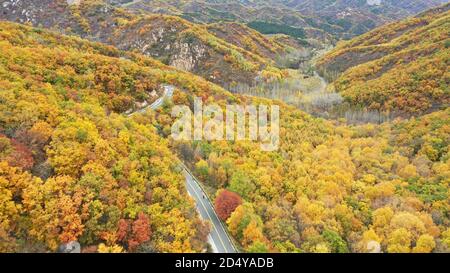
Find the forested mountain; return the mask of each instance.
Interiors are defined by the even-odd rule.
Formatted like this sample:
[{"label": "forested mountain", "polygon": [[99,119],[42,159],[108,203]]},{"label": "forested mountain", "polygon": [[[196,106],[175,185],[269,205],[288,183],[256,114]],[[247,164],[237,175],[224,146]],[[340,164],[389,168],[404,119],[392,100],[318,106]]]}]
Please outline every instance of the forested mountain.
[{"label": "forested mountain", "polygon": [[128,118],[120,113],[151,102],[161,95],[160,83],[170,83],[187,89],[194,85],[196,89],[205,88],[210,84],[192,75],[185,75],[154,60],[99,44],[95,44],[73,37],[64,37],[28,27],[2,22],[0,28],[0,251],[39,252],[50,250],[55,251],[60,244],[77,240],[83,245],[83,251],[100,251],[203,252],[206,248],[207,225],[198,218],[193,202],[187,195],[183,177],[177,170],[177,159],[169,149],[167,140],[162,139],[152,125],[152,117]]},{"label": "forested mountain", "polygon": [[417,16],[381,27],[347,42],[340,43],[336,48],[321,59],[318,64],[319,69],[330,79],[337,78],[334,84],[337,91],[354,104],[364,105],[374,109],[420,114],[426,112],[448,107],[450,100],[450,77],[448,69],[450,62],[450,41],[449,37],[450,21],[450,3],[445,6],[428,11]]},{"label": "forested mountain", "polygon": [[284,28],[290,26],[304,29],[308,38],[328,38],[326,34],[336,38],[349,38],[366,32],[376,27],[420,12],[447,2],[446,0],[415,0],[411,1],[385,0],[260,0],[253,1],[235,0],[154,0],[126,1],[108,0],[119,5],[125,4],[126,8],[138,10],[144,10],[159,13],[178,15],[194,22],[210,23],[220,21],[236,21],[248,23],[257,21],[285,25]]},{"label": "forested mountain", "polygon": [[[100,1],[25,0],[2,0],[0,18],[16,22],[0,21],[0,252],[53,252],[67,242],[80,242],[82,252],[207,252],[210,224],[200,219],[194,201],[187,193],[181,161],[191,170],[214,203],[218,214],[241,252],[324,253],[368,252],[409,253],[450,252],[450,161],[450,111],[448,104],[449,5],[427,11],[415,17],[383,26],[337,46],[317,62],[317,69],[333,82],[329,86],[312,71],[304,74],[294,69],[277,68],[277,56],[311,47],[317,52],[323,49],[323,43],[313,43],[310,34],[314,32],[340,37],[354,34],[329,23],[325,17],[314,16],[333,28],[326,30],[314,27],[303,16],[309,12],[331,12],[334,6],[360,8],[363,15],[390,4],[400,14],[408,14],[436,3],[432,1],[416,1],[410,6],[404,1],[383,1],[383,5],[366,6],[366,1],[137,1],[119,8]],[[202,140],[176,141],[171,136],[171,128],[176,119],[171,113],[175,105],[194,109],[194,96],[206,104],[229,105],[277,105],[280,109],[280,149],[266,152],[254,141]],[[404,112],[398,118],[377,124],[350,125],[346,119],[318,118],[281,101],[232,93],[213,83],[250,82],[257,78],[285,78],[284,73],[300,74],[293,85],[294,90],[312,78],[321,80],[321,95],[343,95],[349,103],[364,108]],[[251,12],[265,19],[283,14],[289,10],[292,20],[304,20],[305,28],[289,28],[284,35],[266,36],[244,25],[247,21],[258,22],[252,26],[270,32],[288,22],[254,19]],[[244,13],[226,22],[200,19],[211,13],[225,17],[219,7]],[[173,96],[162,103],[160,108],[151,110],[145,107],[163,97],[166,85],[174,87]],[[201,4],[202,17],[184,10]],[[149,3],[162,10],[152,10],[172,15],[148,14]],[[303,30],[308,40],[305,46],[296,38]],[[173,14],[183,16],[205,24],[192,23]],[[298,63],[305,56],[293,54]],[[363,17],[348,15],[359,22]],[[115,5],[127,1],[113,0]]]},{"label": "forested mountain", "polygon": [[[2,9],[0,19],[30,24],[46,28],[51,28],[67,34],[74,34],[88,39],[113,45],[122,50],[133,50],[158,59],[165,63],[183,70],[192,72],[216,83],[222,84],[236,82],[252,83],[258,77],[274,78],[281,77],[281,71],[275,67],[272,56],[286,54],[293,47],[266,38],[242,25],[239,26],[245,36],[222,29],[227,34],[227,41],[216,36],[207,26],[194,24],[178,17],[152,14],[133,14],[123,9],[115,8],[99,0],[86,0],[70,4],[65,0],[49,0],[39,1],[27,0],[19,1],[1,0],[0,5]],[[252,44],[236,43],[234,41],[247,39],[249,42],[258,41],[263,44],[265,53],[261,54],[258,48],[253,48]]]}]

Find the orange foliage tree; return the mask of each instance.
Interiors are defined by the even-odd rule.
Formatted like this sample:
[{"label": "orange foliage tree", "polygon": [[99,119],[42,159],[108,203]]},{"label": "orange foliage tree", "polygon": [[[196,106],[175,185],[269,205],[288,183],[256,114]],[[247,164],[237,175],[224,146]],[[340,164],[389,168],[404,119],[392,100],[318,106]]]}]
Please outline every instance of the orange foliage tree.
[{"label": "orange foliage tree", "polygon": [[242,200],[240,196],[237,194],[233,192],[226,190],[220,190],[216,199],[215,200],[215,208],[221,220],[226,221],[238,206],[242,204]]}]

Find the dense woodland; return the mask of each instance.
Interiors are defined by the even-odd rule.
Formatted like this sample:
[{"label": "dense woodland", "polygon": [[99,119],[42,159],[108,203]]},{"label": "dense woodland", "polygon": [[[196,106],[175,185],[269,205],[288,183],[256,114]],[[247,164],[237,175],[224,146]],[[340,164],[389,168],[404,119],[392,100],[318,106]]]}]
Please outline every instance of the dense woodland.
[{"label": "dense woodland", "polygon": [[335,80],[336,91],[341,93],[352,104],[364,106],[373,109],[411,114],[419,113],[425,113],[439,109],[447,108],[450,102],[450,76],[448,68],[450,64],[450,42],[449,38],[450,20],[450,3],[414,17],[384,26],[347,42],[342,42],[335,49],[320,60],[318,66],[322,73],[330,80]]},{"label": "dense woodland", "polygon": [[[24,0],[14,4],[9,0],[1,0],[0,5],[4,5],[3,11],[0,15],[0,19],[22,23],[27,23],[37,27],[44,27],[54,29],[64,34],[81,36],[86,39],[97,41],[112,45],[122,50],[135,51],[159,60],[164,63],[201,76],[208,80],[221,85],[233,82],[252,82],[254,78],[260,75],[268,80],[281,77],[282,73],[276,66],[271,55],[284,54],[292,49],[292,45],[287,45],[262,36],[261,34],[244,25],[240,25],[240,31],[244,31],[247,39],[243,44],[237,41],[241,40],[242,35],[235,32],[235,28],[220,27],[228,38],[218,36],[206,25],[193,23],[179,17],[145,12],[134,13],[129,10],[109,5],[104,0],[83,0],[77,5],[69,5],[66,0],[48,0],[44,1]],[[271,51],[269,55],[260,53],[261,49]]]},{"label": "dense woodland", "polygon": [[350,38],[364,33],[378,26],[410,16],[432,7],[449,2],[445,0],[415,0],[411,1],[387,0],[379,1],[379,5],[373,5],[378,1],[356,0],[255,0],[250,1],[234,0],[222,0],[218,1],[204,0],[143,0],[139,1],[125,0],[106,0],[107,2],[119,6],[125,3],[124,7],[141,12],[143,10],[150,12],[176,15],[197,23],[226,22],[237,22],[248,23],[256,21],[304,29],[308,38],[331,41],[342,38]]},{"label": "dense woodland", "polygon": [[285,34],[295,38],[301,39],[305,39],[306,37],[304,30],[300,28],[296,28],[285,25],[264,22],[258,21],[254,21],[256,22],[249,22],[248,26],[264,34]]},{"label": "dense woodland", "polygon": [[[188,198],[184,184],[184,178],[179,172],[176,158],[168,147],[168,142],[160,137],[151,123],[151,117],[129,118],[119,113],[131,107],[131,103],[150,99],[148,93],[155,90],[162,81],[170,81],[181,74],[153,60],[123,55],[116,49],[74,38],[57,36],[40,30],[8,23],[0,23],[0,194],[0,251],[55,251],[60,244],[77,240],[83,245],[83,251],[119,252],[124,251],[175,252],[203,252],[206,248],[207,224],[199,220],[192,201]],[[186,85],[193,84],[186,79]]]},{"label": "dense woodland", "polygon": [[448,153],[449,129],[449,110],[418,118],[381,126],[368,125],[349,128],[314,119],[296,110],[287,108],[292,112],[282,114],[282,146],[280,151],[268,154],[260,151],[255,143],[229,143],[225,142],[178,144],[180,152],[185,160],[196,162],[194,167],[198,177],[213,189],[227,189],[240,195],[244,202],[226,219],[230,231],[239,241],[246,251],[317,252],[365,252],[368,242],[372,240],[381,243],[384,252],[419,252],[448,251],[449,229],[448,207],[449,195],[448,191],[449,173]]},{"label": "dense woodland", "polygon": [[[62,244],[72,241],[81,242],[83,252],[206,252],[209,224],[200,220],[193,201],[188,195],[179,163],[183,160],[203,184],[213,201],[217,212],[243,252],[370,252],[374,243],[380,244],[382,252],[450,252],[450,164],[449,160],[450,110],[444,105],[427,114],[412,116],[380,124],[348,125],[345,120],[327,120],[314,117],[294,107],[275,100],[233,94],[195,75],[173,68],[140,53],[121,51],[113,47],[20,24],[0,22],[0,252],[54,252]],[[276,104],[280,106],[281,121],[280,150],[272,152],[262,152],[258,143],[249,141],[207,141],[177,142],[169,137],[173,119],[170,106],[184,104],[193,108],[193,96],[200,97],[204,103],[231,104]],[[414,48],[429,45],[434,60],[414,60],[410,68],[400,67],[398,72],[370,80],[370,97],[360,101],[373,107],[384,94],[381,90],[392,90],[385,76],[412,83],[420,91],[422,81],[404,72],[413,69],[429,75],[432,92],[442,101],[448,93],[448,73],[444,67],[448,59],[448,12],[444,12],[419,32]],[[131,116],[127,115],[162,96],[162,83],[176,86],[174,97],[159,110]],[[364,83],[355,79],[363,65],[347,70],[333,83],[343,95],[353,93],[358,97],[357,87],[346,87]],[[406,83],[402,94],[415,94]],[[339,53],[332,53],[325,57],[327,61]],[[359,43],[357,38],[347,44]]]}]

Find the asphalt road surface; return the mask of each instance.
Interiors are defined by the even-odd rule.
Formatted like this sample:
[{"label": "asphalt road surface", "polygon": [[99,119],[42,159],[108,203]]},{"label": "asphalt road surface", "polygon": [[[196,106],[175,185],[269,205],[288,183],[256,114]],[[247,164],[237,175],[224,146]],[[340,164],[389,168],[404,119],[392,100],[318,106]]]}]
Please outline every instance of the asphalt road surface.
[{"label": "asphalt road surface", "polygon": [[132,1],[122,4],[121,7],[126,7],[142,2],[142,0],[135,0],[133,1]]},{"label": "asphalt road surface", "polygon": [[170,85],[164,85],[164,93],[162,97],[157,99],[157,100],[150,105],[147,106],[130,114],[129,116],[133,116],[133,115],[145,113],[146,111],[150,109],[155,110],[159,108],[163,105],[165,99],[171,99],[173,95],[174,91],[174,87]]},{"label": "asphalt road surface", "polygon": [[[211,231],[208,237],[208,241],[210,244],[214,253],[236,253],[236,251],[227,232],[218,217],[211,202],[202,189],[199,183],[186,167],[183,164],[183,173],[186,179],[186,185],[189,195],[195,200],[197,209],[202,219],[208,221],[211,225]],[[163,105],[165,99],[171,99],[174,92],[174,87],[170,85],[164,85],[164,93],[162,97],[158,99],[150,105],[128,115],[132,116],[136,114],[143,113],[150,109],[155,110],[159,108]]]},{"label": "asphalt road surface", "polygon": [[171,99],[173,95],[174,91],[174,87],[169,85],[165,85],[164,88],[164,93],[163,97],[158,99],[153,103],[150,106],[151,109],[155,110],[162,106],[164,102],[165,99]]},{"label": "asphalt road surface", "polygon": [[202,219],[210,222],[211,226],[211,231],[208,237],[208,240],[211,245],[212,249],[214,253],[235,253],[236,251],[228,235],[218,217],[212,205],[207,196],[204,192],[200,186],[198,181],[194,178],[188,170],[184,167],[183,173],[184,173],[186,180],[187,190],[189,194],[196,202],[196,206],[199,213]]}]

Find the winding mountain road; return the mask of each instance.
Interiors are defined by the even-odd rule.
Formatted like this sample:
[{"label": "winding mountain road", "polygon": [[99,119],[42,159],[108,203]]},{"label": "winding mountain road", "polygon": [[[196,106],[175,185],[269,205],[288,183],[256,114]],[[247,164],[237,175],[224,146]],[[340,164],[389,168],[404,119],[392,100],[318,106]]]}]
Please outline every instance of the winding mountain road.
[{"label": "winding mountain road", "polygon": [[174,91],[174,87],[170,85],[165,85],[163,86],[164,90],[164,93],[162,97],[157,99],[156,101],[151,104],[128,115],[129,116],[133,116],[133,115],[145,113],[146,111],[150,109],[155,110],[161,107],[166,99],[171,99],[173,95]]},{"label": "winding mountain road", "polygon": [[208,236],[208,240],[211,245],[212,249],[214,253],[237,253],[230,238],[223,225],[217,215],[211,202],[201,187],[198,181],[191,173],[186,166],[183,165],[183,172],[185,176],[186,180],[187,190],[190,196],[193,197],[196,202],[196,206],[199,213],[202,219],[210,222],[211,226],[211,231]]},{"label": "winding mountain road", "polygon": [[119,6],[125,8],[138,3],[142,2],[142,0],[135,0],[133,1],[132,1],[125,3],[122,4]]},{"label": "winding mountain road", "polygon": [[[218,217],[211,202],[206,194],[203,190],[199,182],[185,165],[181,164],[186,181],[186,185],[188,193],[195,201],[197,210],[203,220],[208,221],[211,225],[211,231],[208,237],[208,241],[210,244],[214,253],[235,253],[237,252],[231,240],[222,223]],[[164,95],[151,104],[128,115],[131,116],[151,110],[156,110],[161,107],[166,99],[172,99],[175,87],[168,85],[164,85]]]}]

